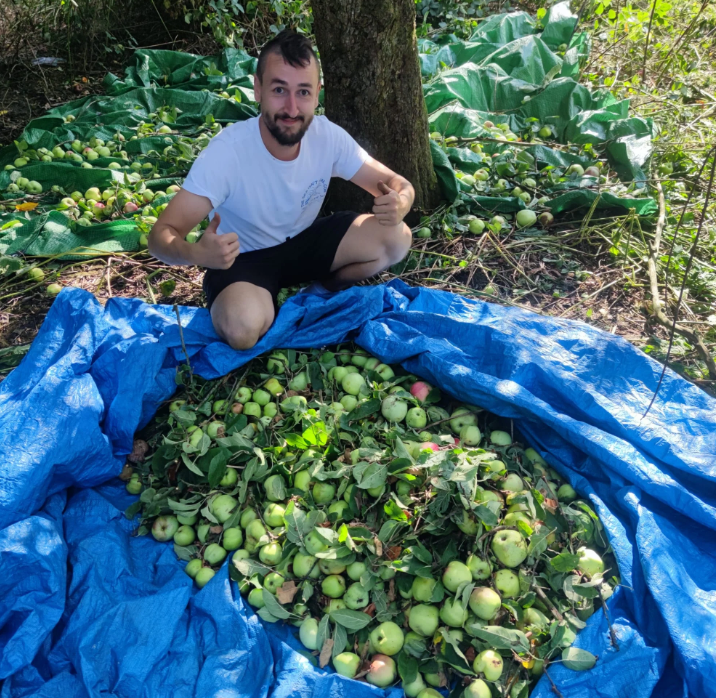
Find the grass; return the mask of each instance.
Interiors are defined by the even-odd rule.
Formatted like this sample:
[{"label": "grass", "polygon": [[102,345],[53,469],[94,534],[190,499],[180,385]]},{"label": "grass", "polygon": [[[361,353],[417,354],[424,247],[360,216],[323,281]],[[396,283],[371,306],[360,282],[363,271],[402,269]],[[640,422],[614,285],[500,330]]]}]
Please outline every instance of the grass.
[{"label": "grass", "polygon": [[[588,31],[592,42],[591,57],[580,78],[593,88],[606,88],[631,102],[632,115],[653,120],[655,128],[654,150],[649,167],[651,193],[657,199],[659,186],[663,192],[664,228],[630,214],[614,217],[589,216],[585,221],[562,222],[540,236],[514,234],[499,238],[487,231],[481,236],[463,234],[454,208],[443,206],[432,212],[429,224],[439,234],[432,239],[417,239],[406,263],[365,283],[386,281],[398,275],[409,284],[433,287],[554,316],[580,320],[627,339],[658,360],[664,361],[669,353],[669,366],[711,393],[716,386],[716,375],[710,375],[703,353],[716,354],[716,233],[713,195],[707,204],[708,177],[716,138],[716,7],[700,0],[670,4],[660,0],[591,2],[581,17],[580,29]],[[63,285],[81,286],[94,294],[101,303],[114,296],[141,297],[148,302],[201,304],[201,270],[168,268],[144,254],[114,255],[70,265],[51,260],[43,262],[49,276],[56,276]],[[42,285],[20,284],[15,278],[0,280],[0,346],[8,347],[9,358],[0,353],[0,373],[16,361],[16,349],[30,343],[51,303]],[[650,273],[650,256],[665,315],[670,321],[678,311],[679,326],[690,331],[690,338],[675,332],[670,350],[670,329],[656,318]],[[161,296],[160,283],[171,278],[178,283],[170,296]]]}]

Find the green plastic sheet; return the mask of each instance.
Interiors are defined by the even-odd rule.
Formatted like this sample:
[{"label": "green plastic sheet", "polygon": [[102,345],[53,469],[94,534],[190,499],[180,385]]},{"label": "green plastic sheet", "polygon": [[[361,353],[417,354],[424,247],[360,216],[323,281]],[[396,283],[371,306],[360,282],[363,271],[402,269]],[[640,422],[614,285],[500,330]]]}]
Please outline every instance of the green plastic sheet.
[{"label": "green plastic sheet", "polygon": [[[489,136],[483,122],[506,123],[515,133],[525,130],[533,119],[552,127],[557,143],[526,147],[537,167],[566,167],[575,162],[588,166],[589,160],[568,150],[568,144],[591,145],[603,152],[622,181],[635,181],[642,191],[652,147],[652,121],[629,116],[629,103],[616,100],[609,92],[595,92],[577,82],[580,64],[590,52],[587,34],[575,33],[577,18],[565,1],[551,7],[541,25],[525,11],[490,16],[466,42],[449,33],[434,40],[420,39],[418,45],[430,131],[439,131],[444,137],[479,138]],[[131,160],[152,162],[161,178],[146,182],[152,189],[180,182],[187,173],[155,155],[178,140],[176,133],[131,140],[140,122],[151,122],[150,113],[161,113],[163,122],[183,136],[196,136],[210,118],[224,125],[255,116],[253,77],[257,61],[242,50],[228,49],[209,57],[170,51],[144,49],[136,51],[122,78],[109,72],[103,82],[105,94],[84,97],[56,108],[28,123],[21,137],[31,148],[48,148],[77,139],[84,141],[94,135],[107,141],[120,132],[125,138],[124,148]],[[100,157],[89,170],[76,163],[34,161],[22,169],[22,175],[40,182],[46,192],[58,184],[64,193],[48,196],[48,204],[32,212],[5,212],[0,218],[0,253],[73,257],[138,249],[140,233],[131,217],[85,227],[78,226],[58,211],[52,211],[61,195],[95,186],[105,188],[114,183],[126,184],[127,161]],[[514,196],[486,196],[471,190],[455,176],[455,168],[472,174],[484,161],[467,147],[446,147],[431,140],[431,155],[442,194],[450,204],[459,200],[475,213],[495,212],[510,213],[525,207]],[[633,209],[640,215],[652,215],[657,208],[651,197],[620,197],[569,182],[547,191],[552,198],[548,205],[554,213],[577,215],[597,201],[597,207],[623,213]],[[0,169],[13,162],[19,154],[15,144],[0,149]],[[13,196],[6,192],[10,172],[0,170],[0,197],[7,200]],[[483,142],[485,153],[500,153],[506,144]],[[229,100],[217,93],[229,89],[240,101]],[[21,220],[22,226],[1,228],[11,220]],[[123,169],[108,169],[111,162],[119,163]]]}]

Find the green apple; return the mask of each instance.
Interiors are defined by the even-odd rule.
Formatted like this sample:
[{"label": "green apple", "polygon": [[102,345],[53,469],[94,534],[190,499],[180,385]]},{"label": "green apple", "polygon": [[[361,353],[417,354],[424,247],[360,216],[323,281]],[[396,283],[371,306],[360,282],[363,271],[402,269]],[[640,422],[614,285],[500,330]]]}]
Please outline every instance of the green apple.
[{"label": "green apple", "polygon": [[263,513],[263,518],[265,522],[269,527],[273,528],[286,525],[284,519],[285,509],[284,504],[273,502],[267,505]]},{"label": "green apple", "polygon": [[280,543],[276,542],[272,542],[260,548],[259,555],[260,561],[267,565],[275,566],[281,561],[282,555],[282,547]]},{"label": "green apple", "polygon": [[228,551],[238,550],[241,546],[243,542],[243,533],[240,527],[231,527],[224,530],[222,540],[222,547]]},{"label": "green apple", "polygon": [[472,575],[469,569],[464,563],[457,561],[453,561],[448,564],[445,570],[442,578],[443,586],[449,591],[454,593],[461,584],[467,583],[472,581]]},{"label": "green apple", "polygon": [[492,568],[489,562],[480,558],[473,554],[472,554],[466,559],[466,564],[472,575],[472,579],[476,581],[484,580],[489,578],[491,574]]},{"label": "green apple", "polygon": [[389,395],[381,402],[381,413],[385,419],[391,422],[399,422],[406,418],[408,407],[407,403],[394,395]]},{"label": "green apple", "polygon": [[454,433],[459,435],[464,426],[477,426],[477,415],[472,412],[465,407],[462,407],[455,410],[451,416],[449,424]]},{"label": "green apple", "polygon": [[489,687],[482,679],[476,679],[465,688],[463,692],[463,698],[491,698],[491,692]]},{"label": "green apple", "polygon": [[432,637],[437,629],[439,622],[439,612],[436,606],[424,604],[418,604],[411,608],[408,621],[410,629],[424,637]]},{"label": "green apple", "polygon": [[395,376],[394,372],[391,367],[385,364],[381,363],[374,369],[380,376],[383,382],[392,380]]},{"label": "green apple", "polygon": [[577,549],[577,555],[579,556],[578,569],[590,578],[597,576],[601,576],[603,574],[605,567],[604,563],[599,555],[594,551],[583,546]]},{"label": "green apple", "polygon": [[308,491],[311,481],[311,476],[308,470],[302,470],[295,474],[294,479],[293,485],[295,489],[298,489],[304,492]]},{"label": "green apple", "polygon": [[512,444],[512,439],[510,435],[506,432],[497,430],[493,430],[490,435],[490,440],[492,444],[499,446],[508,446]]},{"label": "green apple", "polygon": [[307,617],[302,623],[299,630],[299,636],[300,640],[305,647],[310,650],[314,650],[319,649],[317,645],[318,625],[318,621],[311,617]]},{"label": "green apple", "polygon": [[235,468],[228,467],[223,477],[219,482],[219,486],[223,488],[228,488],[234,486],[238,480],[238,474]]},{"label": "green apple", "polygon": [[247,508],[241,513],[240,522],[240,526],[244,529],[246,529],[250,523],[258,518],[256,511],[252,508]]},{"label": "green apple", "polygon": [[329,547],[314,529],[309,532],[305,539],[304,544],[306,549],[309,554],[314,555],[320,552],[325,552]]},{"label": "green apple", "polygon": [[375,654],[371,660],[369,671],[365,678],[368,683],[379,687],[384,688],[392,684],[396,678],[396,666],[394,660],[389,656],[382,654]]},{"label": "green apple", "polygon": [[184,546],[191,545],[195,539],[195,531],[190,525],[182,525],[177,530],[173,537],[175,545]]},{"label": "green apple", "polygon": [[425,578],[416,576],[414,579],[411,587],[412,597],[415,601],[422,602],[429,602],[432,597],[437,581],[431,577]]},{"label": "green apple", "polygon": [[340,610],[346,609],[346,605],[343,599],[331,599],[327,605],[323,609],[324,614],[329,614],[335,611]]},{"label": "green apple", "polygon": [[519,578],[513,571],[506,569],[501,569],[496,572],[494,579],[495,586],[498,590],[503,598],[513,598],[520,595],[520,585]]},{"label": "green apple", "polygon": [[473,670],[477,673],[482,673],[488,681],[497,681],[501,676],[503,668],[503,661],[501,656],[493,650],[489,649],[477,655],[473,663]]},{"label": "green apple", "polygon": [[277,396],[284,392],[284,388],[282,384],[275,378],[270,378],[264,385],[264,389],[272,395]]},{"label": "green apple", "polygon": [[522,621],[516,624],[518,628],[522,629],[533,626],[541,630],[546,630],[550,625],[550,621],[541,611],[531,606],[530,608],[524,609]]},{"label": "green apple", "polygon": [[324,505],[332,502],[335,495],[336,490],[335,486],[327,482],[318,482],[313,486],[312,493],[314,502],[319,505]]},{"label": "green apple", "polygon": [[223,547],[213,542],[212,544],[208,545],[204,551],[204,559],[209,565],[213,566],[220,565],[224,560],[226,558],[227,552]]},{"label": "green apple", "polygon": [[264,589],[270,593],[275,594],[278,588],[281,587],[285,580],[283,576],[276,572],[272,572],[267,574],[263,581]]},{"label": "green apple", "polygon": [[175,516],[171,515],[157,517],[152,526],[152,535],[157,541],[164,542],[172,540],[179,528],[179,523]]},{"label": "green apple", "polygon": [[266,497],[269,501],[274,502],[280,501],[284,499],[286,494],[285,491],[285,482],[281,474],[275,474],[270,476],[264,481],[263,486],[266,493]]},{"label": "green apple", "polygon": [[267,531],[263,524],[259,519],[254,519],[256,520],[251,521],[246,528],[246,533],[247,539],[251,539],[255,544],[262,538],[267,535]]},{"label": "green apple", "polygon": [[527,557],[527,545],[521,533],[515,530],[508,529],[499,531],[493,536],[491,547],[492,551],[501,563],[507,567],[514,568],[521,564]]},{"label": "green apple", "polygon": [[515,473],[509,473],[500,484],[500,489],[513,492],[520,492],[524,491],[524,484],[520,476]]},{"label": "green apple", "polygon": [[219,495],[212,500],[210,507],[212,513],[220,523],[226,522],[231,516],[238,505],[238,501],[232,495]]},{"label": "green apple", "polygon": [[[417,698],[443,698],[442,694],[438,691],[433,688],[425,688],[418,694]],[[427,674],[426,679],[427,681]]]},{"label": "green apple", "polygon": [[570,484],[566,484],[561,485],[557,491],[558,500],[568,503],[572,501],[577,498],[577,494]]},{"label": "green apple", "polygon": [[365,608],[370,602],[369,593],[359,582],[355,582],[348,587],[343,598],[347,608],[354,610]]},{"label": "green apple", "polygon": [[337,673],[348,678],[354,678],[358,671],[361,661],[360,657],[354,653],[350,652],[342,652],[333,658],[333,665]]},{"label": "green apple", "polygon": [[271,401],[271,394],[265,390],[261,389],[257,389],[253,394],[253,401],[258,404],[262,407],[267,404]]},{"label": "green apple", "polygon": [[425,682],[432,686],[440,687],[443,682],[443,678],[444,678],[442,673],[433,673],[427,672],[423,674]]},{"label": "green apple", "polygon": [[197,573],[194,578],[195,582],[200,589],[204,587],[213,577],[216,573],[209,567],[202,567]]},{"label": "green apple", "polygon": [[187,564],[184,569],[185,573],[191,578],[194,579],[199,571],[202,569],[202,560],[197,558],[192,558]]},{"label": "green apple", "polygon": [[478,525],[474,517],[470,516],[466,510],[462,510],[462,520],[457,525],[460,530],[465,534],[469,536],[476,536],[478,529]]},{"label": "green apple", "polygon": [[264,406],[262,412],[262,416],[272,418],[278,413],[278,408],[275,403],[271,402]]},{"label": "green apple", "polygon": [[236,398],[237,401],[242,404],[245,404],[251,400],[253,394],[252,390],[245,386],[242,386],[238,391]]},{"label": "green apple", "polygon": [[501,596],[489,587],[477,587],[472,592],[469,599],[469,606],[471,611],[479,618],[486,620],[490,620],[495,617],[501,606]]},{"label": "green apple", "polygon": [[418,672],[414,681],[410,683],[403,682],[403,688],[405,695],[409,698],[416,698],[421,692],[427,688],[421,674]]},{"label": "green apple", "polygon": [[440,610],[439,617],[448,626],[457,628],[461,627],[467,619],[468,614],[466,609],[463,609],[459,599],[452,597],[445,598],[445,600]]},{"label": "green apple", "polygon": [[244,403],[243,414],[249,417],[257,417],[257,418],[262,416],[262,407],[258,403],[251,401]]},{"label": "green apple", "polygon": [[[350,508],[349,504],[344,501],[336,501],[331,504],[326,512],[330,515],[335,513],[335,521],[338,522],[342,521],[346,516],[350,516]],[[315,500],[315,494],[314,496],[314,502]]]},{"label": "green apple", "polygon": [[364,572],[366,571],[366,567],[365,563],[358,561],[352,563],[347,566],[346,573],[349,578],[354,581],[359,581]]},{"label": "green apple", "polygon": [[350,373],[345,376],[341,382],[341,386],[344,392],[354,396],[358,395],[367,388],[365,380],[362,375],[355,373]]},{"label": "green apple", "polygon": [[423,429],[427,423],[427,416],[425,410],[419,407],[413,407],[407,411],[407,414],[405,419],[407,426],[413,429]]},{"label": "green apple", "polygon": [[355,408],[358,403],[358,401],[356,397],[352,395],[344,395],[340,400],[340,402],[348,413]]},{"label": "green apple", "polygon": [[339,598],[343,596],[346,590],[346,586],[345,581],[341,575],[330,575],[325,577],[321,584],[322,593],[329,598]]},{"label": "green apple", "polygon": [[293,559],[293,574],[299,578],[307,578],[305,577],[317,578],[320,573],[317,563],[317,558],[310,555],[305,555],[301,553],[297,553]]},{"label": "green apple", "polygon": [[402,648],[404,641],[404,635],[400,627],[395,623],[391,621],[387,621],[382,623],[371,632],[370,639],[372,645],[379,653],[391,656],[397,654]]},{"label": "green apple", "polygon": [[322,573],[326,575],[330,575],[341,574],[345,571],[346,567],[344,563],[340,560],[325,560],[321,559],[319,562],[319,568]]},{"label": "green apple", "polygon": [[247,600],[250,605],[256,609],[264,608],[265,604],[263,596],[263,589],[253,588],[248,595]]},{"label": "green apple", "polygon": [[288,383],[288,387],[292,390],[300,392],[306,390],[308,386],[308,377],[306,372],[302,371],[294,376],[294,378]]},{"label": "green apple", "polygon": [[206,432],[209,437],[213,438],[217,438],[217,436],[224,436],[225,423],[221,421],[216,420],[209,423],[206,428]]},{"label": "green apple", "polygon": [[474,425],[467,425],[460,429],[459,436],[460,440],[467,446],[478,446],[482,438],[482,434],[479,428]]},{"label": "green apple", "polygon": [[139,475],[133,474],[130,479],[125,486],[128,493],[135,495],[140,493],[143,489],[143,485]]}]

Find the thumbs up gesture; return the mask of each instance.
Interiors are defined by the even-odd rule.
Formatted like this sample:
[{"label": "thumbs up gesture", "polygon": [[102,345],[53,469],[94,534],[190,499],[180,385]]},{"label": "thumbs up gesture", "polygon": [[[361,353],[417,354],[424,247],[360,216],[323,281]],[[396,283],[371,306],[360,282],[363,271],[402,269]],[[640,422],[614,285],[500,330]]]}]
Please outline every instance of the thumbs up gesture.
[{"label": "thumbs up gesture", "polygon": [[404,200],[396,190],[392,189],[383,181],[378,181],[378,189],[382,194],[374,199],[374,205],[372,210],[381,225],[390,226],[398,225],[403,219],[409,209]]},{"label": "thumbs up gesture", "polygon": [[229,269],[240,252],[240,242],[237,234],[233,232],[220,235],[216,232],[221,221],[219,213],[215,213],[211,221],[205,230],[200,240],[196,243],[197,263],[201,266],[212,269]]}]

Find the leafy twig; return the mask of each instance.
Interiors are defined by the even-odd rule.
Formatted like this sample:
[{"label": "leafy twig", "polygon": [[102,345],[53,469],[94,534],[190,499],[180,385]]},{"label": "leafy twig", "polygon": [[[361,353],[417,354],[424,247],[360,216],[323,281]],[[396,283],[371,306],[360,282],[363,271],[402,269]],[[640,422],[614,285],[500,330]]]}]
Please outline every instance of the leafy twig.
[{"label": "leafy twig", "polygon": [[190,379],[193,383],[193,373],[187,349],[185,344],[180,316],[178,306],[179,305],[175,304],[173,306],[177,319],[178,326],[182,348],[186,357],[187,365],[189,369]]}]

